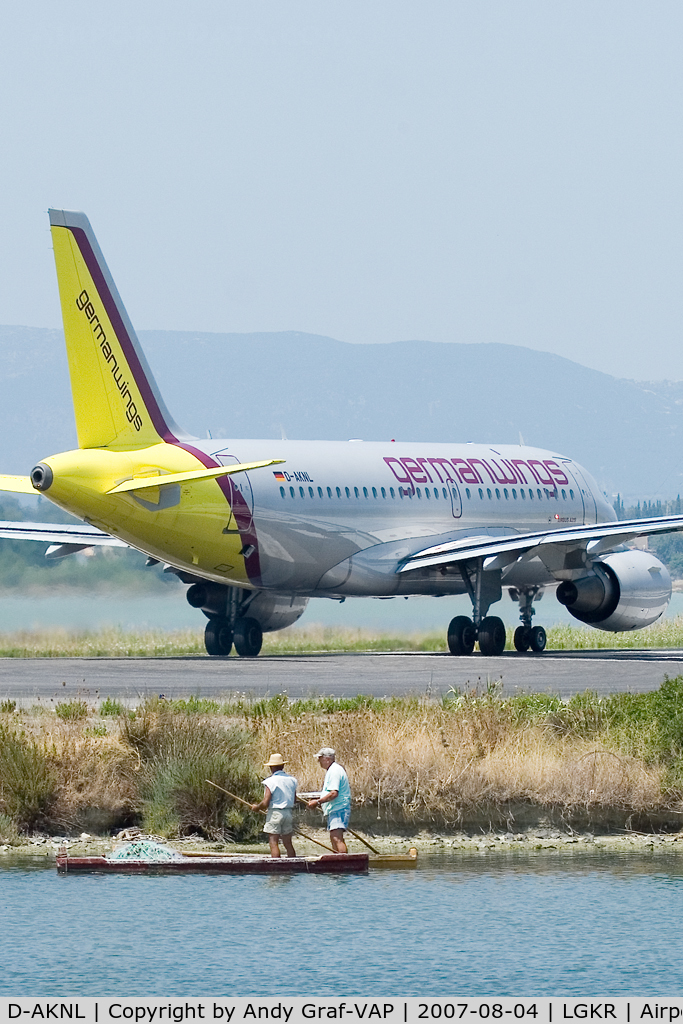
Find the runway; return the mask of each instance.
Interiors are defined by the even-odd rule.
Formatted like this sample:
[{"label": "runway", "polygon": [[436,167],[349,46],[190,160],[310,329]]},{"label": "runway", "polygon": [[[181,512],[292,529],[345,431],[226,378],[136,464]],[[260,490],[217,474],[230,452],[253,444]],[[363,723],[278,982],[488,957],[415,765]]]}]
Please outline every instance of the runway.
[{"label": "runway", "polygon": [[135,702],[148,695],[222,697],[239,692],[256,697],[285,692],[292,698],[320,695],[349,696],[361,693],[380,697],[421,694],[438,698],[452,689],[484,691],[489,682],[502,683],[503,693],[552,692],[566,698],[590,688],[602,695],[620,691],[641,692],[657,688],[665,677],[683,673],[683,650],[546,652],[542,655],[507,653],[498,658],[485,658],[478,654],[456,658],[446,654],[407,653],[403,654],[326,654],[299,656],[265,656],[254,659],[193,657],[161,658],[0,659],[0,699],[12,698],[26,705],[38,700],[49,703],[78,695],[91,701],[108,696]]}]

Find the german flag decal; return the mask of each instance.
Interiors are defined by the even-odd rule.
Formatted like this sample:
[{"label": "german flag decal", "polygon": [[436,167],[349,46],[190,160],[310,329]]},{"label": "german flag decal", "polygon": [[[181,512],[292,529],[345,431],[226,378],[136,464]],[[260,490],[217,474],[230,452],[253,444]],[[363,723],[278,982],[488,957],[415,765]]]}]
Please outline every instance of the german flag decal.
[{"label": "german flag decal", "polygon": [[284,481],[286,479],[284,473],[280,471],[274,471],[274,476],[276,480]]}]

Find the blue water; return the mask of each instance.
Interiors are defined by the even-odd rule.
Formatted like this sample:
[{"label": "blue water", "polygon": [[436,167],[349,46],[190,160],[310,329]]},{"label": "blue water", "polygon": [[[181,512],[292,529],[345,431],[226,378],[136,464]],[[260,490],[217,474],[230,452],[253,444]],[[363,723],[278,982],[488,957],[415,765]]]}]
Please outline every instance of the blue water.
[{"label": "blue water", "polygon": [[683,861],[663,856],[635,858],[519,856],[491,859],[482,856],[434,861],[414,872],[375,872],[365,876],[236,877],[232,876],[58,876],[55,869],[16,867],[0,871],[0,994],[20,996],[95,995],[197,996],[202,995],[482,995],[674,995],[683,993]]}]

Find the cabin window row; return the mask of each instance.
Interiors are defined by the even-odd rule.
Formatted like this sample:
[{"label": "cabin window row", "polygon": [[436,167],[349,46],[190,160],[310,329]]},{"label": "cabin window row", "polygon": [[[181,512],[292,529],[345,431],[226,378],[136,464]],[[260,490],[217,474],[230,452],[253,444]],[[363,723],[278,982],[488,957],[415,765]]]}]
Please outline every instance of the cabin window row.
[{"label": "cabin window row", "polygon": [[[548,500],[553,498],[557,499],[559,495],[557,488],[553,489],[545,488],[542,489],[536,488],[536,494],[538,501],[542,500],[544,495]],[[511,488],[511,495],[506,487],[502,491],[504,500],[509,500],[511,496],[513,501],[518,499],[517,488]],[[527,494],[525,488],[519,488],[519,496],[522,500],[526,500]],[[534,499],[534,490],[531,488],[527,488],[529,501]],[[489,500],[493,500],[493,496],[491,488],[486,488],[486,494]],[[478,488],[478,496],[482,501],[484,498],[484,488]],[[495,488],[495,496],[497,500],[501,500],[501,489]],[[466,487],[465,492],[468,499],[472,499],[472,494],[470,488]],[[567,490],[561,489],[562,500],[567,500]],[[570,500],[574,500],[574,493],[573,489],[569,489]]]},{"label": "cabin window row", "polygon": [[[424,498],[438,500],[441,496],[447,500],[449,496],[447,488],[424,487]],[[518,500],[517,488],[501,488],[495,488],[495,499],[500,500]],[[398,498],[411,497],[422,498],[422,489],[418,487],[414,489],[398,487]],[[545,496],[548,500],[559,497],[558,489],[536,489],[536,496],[539,501]],[[350,500],[352,496],[350,487],[335,487],[337,499],[345,497]],[[397,495],[393,486],[387,489],[381,486],[380,490],[382,499],[395,499]],[[530,501],[534,500],[534,489],[519,488],[519,498],[524,501],[528,497]],[[361,500],[361,489],[355,486],[352,491],[356,499]],[[316,497],[315,488],[308,486],[308,495],[312,500]],[[324,500],[325,493],[322,487],[317,487],[317,497]],[[328,486],[326,490],[328,499],[334,499],[333,488]],[[306,488],[299,486],[298,491],[301,498],[306,498]],[[372,486],[371,490],[373,499],[379,499],[378,489]],[[370,494],[368,488],[362,487],[363,498],[370,499]],[[289,486],[290,498],[296,498],[296,488]],[[493,491],[486,487],[486,494],[489,500],[493,500]],[[465,490],[467,499],[472,499],[472,492],[468,486]],[[281,497],[285,499],[287,495],[285,487],[280,486]],[[479,499],[484,500],[484,488],[478,488]],[[562,500],[567,500],[567,491],[561,489]],[[574,501],[574,490],[569,488],[569,498]],[[452,487],[453,497],[457,499],[457,491]]]},{"label": "cabin window row", "polygon": [[[412,497],[414,492],[418,498],[422,497],[421,489],[416,487],[415,492],[409,488],[380,487],[378,492],[377,488],[340,487],[332,488],[327,486],[326,490],[328,500],[335,497],[342,500],[344,496],[350,500],[352,496],[360,500],[361,494],[366,499],[370,500],[370,491],[373,499],[391,499]],[[440,489],[436,487],[431,488],[425,487],[424,496],[429,500],[449,499],[449,491],[445,486]],[[312,499],[316,497],[316,489],[310,486],[306,488],[299,486],[298,491],[301,498],[308,496]],[[325,498],[325,492],[322,487],[317,487],[317,496],[320,500]],[[289,492],[291,498],[297,498],[297,489],[290,485]],[[285,486],[280,486],[280,493],[283,500],[288,496]],[[457,492],[453,487],[453,497],[457,498]]]}]

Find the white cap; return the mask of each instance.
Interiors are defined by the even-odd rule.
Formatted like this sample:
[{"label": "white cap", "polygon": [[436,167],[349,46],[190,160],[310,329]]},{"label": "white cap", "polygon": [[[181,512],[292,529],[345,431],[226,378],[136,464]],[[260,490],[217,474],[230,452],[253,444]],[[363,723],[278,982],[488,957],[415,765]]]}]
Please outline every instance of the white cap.
[{"label": "white cap", "polygon": [[320,758],[322,756],[334,758],[336,757],[335,749],[328,747],[324,747],[319,750],[315,756],[316,758]]}]

